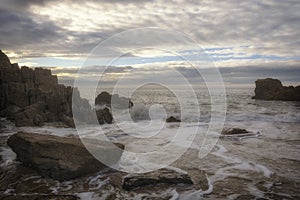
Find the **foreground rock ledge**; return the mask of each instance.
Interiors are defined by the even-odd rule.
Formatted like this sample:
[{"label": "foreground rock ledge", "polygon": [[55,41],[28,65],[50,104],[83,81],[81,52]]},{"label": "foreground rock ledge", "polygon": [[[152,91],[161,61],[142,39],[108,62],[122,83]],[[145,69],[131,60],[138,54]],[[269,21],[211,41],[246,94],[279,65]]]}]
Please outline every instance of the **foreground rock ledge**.
[{"label": "foreground rock ledge", "polygon": [[[79,138],[74,137],[68,138],[50,135],[45,135],[33,133],[19,132],[9,138],[7,143],[17,155],[17,160],[21,161],[26,166],[36,169],[42,176],[52,178],[60,181],[73,179],[84,175],[97,172],[107,167],[92,156],[81,142]],[[98,154],[108,158],[111,165],[112,165],[118,162],[122,154],[125,145],[120,144],[112,145],[107,142],[95,140],[93,140],[92,146]]]},{"label": "foreground rock ledge", "polygon": [[122,187],[126,190],[130,190],[141,187],[160,184],[193,184],[191,177],[187,174],[164,168],[156,171],[143,174],[133,174],[129,175],[124,178]]}]

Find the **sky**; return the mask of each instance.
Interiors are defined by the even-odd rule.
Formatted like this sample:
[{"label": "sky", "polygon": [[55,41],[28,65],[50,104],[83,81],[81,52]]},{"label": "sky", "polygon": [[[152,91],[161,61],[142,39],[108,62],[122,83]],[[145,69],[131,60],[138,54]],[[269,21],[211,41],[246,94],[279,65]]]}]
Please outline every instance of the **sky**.
[{"label": "sky", "polygon": [[[45,67],[51,68],[54,74],[57,74],[63,83],[71,83],[77,77],[85,77],[87,81],[103,72],[107,75],[105,81],[110,82],[125,75],[133,79],[142,79],[153,72],[160,79],[169,78],[169,70],[176,70],[190,79],[196,78],[200,75],[195,75],[195,68],[200,68],[204,70],[213,66],[217,67],[222,76],[224,82],[231,84],[253,84],[256,79],[268,77],[278,78],[288,84],[300,83],[300,0],[247,0],[243,1],[233,0],[216,1],[212,0],[176,0],[172,1],[160,0],[88,0],[84,1],[72,0],[0,0],[0,47],[10,58],[14,62],[18,62],[20,66]],[[83,66],[85,67],[84,71],[77,73]],[[96,52],[95,57],[90,56]],[[108,63],[111,67],[107,68]]]}]

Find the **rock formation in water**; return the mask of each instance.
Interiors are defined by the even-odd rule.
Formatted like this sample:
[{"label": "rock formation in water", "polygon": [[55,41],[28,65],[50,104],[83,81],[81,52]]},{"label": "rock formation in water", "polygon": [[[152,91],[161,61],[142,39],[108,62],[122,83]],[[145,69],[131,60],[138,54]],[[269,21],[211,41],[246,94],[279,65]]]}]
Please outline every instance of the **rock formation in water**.
[{"label": "rock formation in water", "polygon": [[[57,136],[32,133],[18,132],[20,133],[15,134],[9,138],[7,143],[17,155],[17,160],[21,161],[25,165],[37,170],[42,176],[60,180],[66,180],[76,178],[88,174],[100,171],[102,169],[106,168],[107,166],[101,163],[90,154],[82,143],[79,138],[73,137],[61,137]],[[120,144],[116,144],[117,146],[112,145],[108,142],[96,140],[86,141],[89,146],[89,150],[94,148],[97,153],[100,153],[106,157],[107,162],[112,165],[118,162],[122,154],[122,150],[124,149],[124,145]]]},{"label": "rock formation in water", "polygon": [[181,122],[181,120],[176,118],[172,116],[171,116],[167,118],[166,121],[167,123],[180,122]]},{"label": "rock formation in water", "polygon": [[7,56],[0,50],[0,117],[6,117],[15,122],[16,126],[40,126],[44,124],[44,122],[62,122],[68,126],[74,127],[72,104],[79,114],[77,119],[81,122],[93,123],[91,108],[87,99],[81,98],[78,89],[68,86],[58,84],[57,76],[51,74],[51,70],[42,68],[36,68],[34,69],[24,66],[20,68],[17,64],[11,64]]},{"label": "rock formation in water", "polygon": [[252,99],[269,100],[274,100],[293,101],[300,101],[300,86],[292,87],[294,86],[289,86],[287,87],[282,85],[281,81],[277,79],[267,78],[265,79],[259,79],[255,81],[256,86],[255,91],[255,95]]},{"label": "rock formation in water", "polygon": [[114,94],[112,95],[107,92],[104,91],[97,96],[95,100],[95,105],[102,106],[112,107],[119,109],[127,109],[132,107],[133,106],[133,102],[128,98],[124,97],[120,97],[118,94]]}]

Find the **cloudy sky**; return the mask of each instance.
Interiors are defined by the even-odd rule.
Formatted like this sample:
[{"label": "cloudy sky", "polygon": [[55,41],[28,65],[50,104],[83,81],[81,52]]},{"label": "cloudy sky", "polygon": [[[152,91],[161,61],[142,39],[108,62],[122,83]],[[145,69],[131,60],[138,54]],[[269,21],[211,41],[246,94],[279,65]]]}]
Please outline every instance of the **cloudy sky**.
[{"label": "cloudy sky", "polygon": [[[193,76],[194,69],[182,57],[202,67],[210,67],[203,62],[202,55],[206,53],[214,65],[219,68],[225,82],[251,84],[256,78],[270,77],[279,78],[287,83],[300,83],[300,0],[254,0],[250,1],[230,0],[219,1],[209,0],[175,0],[171,1],[157,0],[89,0],[85,1],[73,0],[0,0],[0,47],[12,60],[20,65],[51,67],[54,73],[67,82],[75,77],[78,70],[89,56],[92,50],[99,47],[98,56],[82,74],[90,73],[96,75],[113,59],[121,55],[123,57],[112,63],[113,67],[107,71],[111,78],[116,78],[115,74],[130,73],[136,68],[140,77],[154,70],[162,74],[172,67],[187,76]],[[155,27],[155,32],[129,32],[133,29],[140,30],[146,27]],[[187,37],[188,43],[181,39],[182,34]],[[112,37],[119,37],[117,42],[110,39]],[[105,48],[98,45],[104,44]],[[174,30],[170,36],[170,30]]]}]

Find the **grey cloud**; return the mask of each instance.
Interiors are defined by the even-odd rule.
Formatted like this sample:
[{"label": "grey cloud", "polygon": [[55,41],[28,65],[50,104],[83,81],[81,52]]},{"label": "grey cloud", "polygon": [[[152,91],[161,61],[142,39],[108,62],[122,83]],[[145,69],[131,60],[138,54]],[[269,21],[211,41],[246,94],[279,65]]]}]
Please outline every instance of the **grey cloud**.
[{"label": "grey cloud", "polygon": [[[266,78],[268,77],[281,79],[284,85],[291,83],[296,84],[300,84],[299,76],[300,72],[300,63],[290,66],[285,66],[273,68],[269,66],[251,66],[229,67],[219,68],[220,74],[224,82],[235,84],[254,84],[255,80],[259,78]],[[127,72],[126,77],[129,80],[126,82],[133,84],[138,84],[141,82],[160,82],[161,79],[175,85],[179,82],[171,75],[169,67],[163,67],[152,69],[142,67],[138,68],[133,68],[128,66],[126,67],[113,67],[103,75],[108,75],[111,73],[119,73],[120,75],[124,72]],[[204,78],[210,77],[209,81],[215,81],[214,76],[216,71],[209,68],[198,69],[190,67],[186,67],[183,66],[174,68],[187,79],[192,85],[203,85],[204,81]],[[90,66],[84,74],[91,75],[99,72],[99,76],[84,76],[80,78],[80,83],[82,83],[86,86],[93,84],[97,81],[104,69],[99,66]],[[59,70],[53,70],[54,73],[64,72],[71,73],[71,76],[60,77],[61,83],[73,84],[76,72],[69,69],[61,69]],[[100,84],[104,84],[107,86],[113,86],[121,76],[108,80],[106,79],[102,79]]]},{"label": "grey cloud", "polygon": [[46,21],[42,23],[38,23],[34,21],[34,20],[23,13],[13,13],[15,12],[5,10],[0,8],[0,25],[1,23],[0,36],[1,40],[0,45],[2,49],[9,50],[25,50],[29,51],[36,46],[40,46],[41,44],[46,45],[55,42],[56,39],[60,37],[59,30],[61,29],[51,22],[50,21]]},{"label": "grey cloud", "polygon": [[101,73],[111,74],[109,73],[121,73],[129,71],[133,69],[131,66],[126,66],[122,67],[112,66],[107,67],[105,66],[87,66],[89,67],[77,68],[58,68],[54,67],[50,68],[53,74],[66,73],[75,75],[76,74],[97,74],[98,72],[99,76]]},{"label": "grey cloud", "polygon": [[[261,78],[265,78],[269,77],[273,78],[277,78],[283,81],[298,83],[300,83],[300,80],[298,74],[300,74],[300,64],[293,66],[271,67],[251,66],[229,67],[225,67],[219,68],[220,73],[224,81],[230,83],[242,83],[253,84],[256,79]],[[202,69],[198,70],[194,68],[180,67],[175,68],[192,82],[198,81],[199,82],[203,81],[202,75],[208,75],[214,72],[210,69]]]},{"label": "grey cloud", "polygon": [[[151,26],[175,29],[191,35],[196,41],[205,46],[216,47],[248,45],[252,47],[240,50],[250,54],[300,56],[300,22],[300,2],[296,0],[274,1],[246,1],[232,0],[215,2],[210,0],[196,1],[189,0],[183,1],[145,1],[115,0],[91,1],[95,7],[91,8],[109,15],[108,20],[94,19],[92,15],[90,20],[95,20],[95,29],[87,31],[70,31],[68,27],[73,19],[66,18],[64,23],[60,24],[56,20],[51,21],[38,13],[33,13],[30,9],[30,5],[38,5],[41,9],[49,4],[55,5],[58,1],[44,0],[40,1],[36,0],[0,0],[0,24],[0,44],[2,49],[13,52],[23,57],[31,57],[46,56],[52,53],[68,57],[84,55],[91,51],[95,45],[116,33],[132,28],[147,27]],[[180,41],[171,43],[167,40],[158,40],[154,42],[144,37],[142,41],[146,44],[158,45],[180,45]],[[122,53],[120,49],[107,49],[107,54],[117,54]],[[128,46],[124,41],[114,45],[120,47]],[[85,8],[85,1],[74,1]],[[71,5],[71,0],[65,0],[66,4]],[[285,64],[277,68],[286,68]],[[111,14],[105,13],[109,10]],[[25,50],[26,54],[22,55]]]}]

